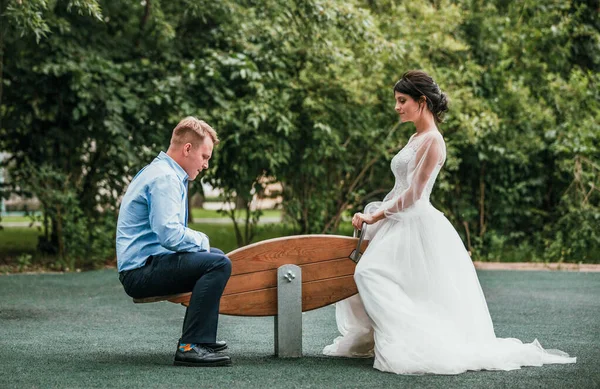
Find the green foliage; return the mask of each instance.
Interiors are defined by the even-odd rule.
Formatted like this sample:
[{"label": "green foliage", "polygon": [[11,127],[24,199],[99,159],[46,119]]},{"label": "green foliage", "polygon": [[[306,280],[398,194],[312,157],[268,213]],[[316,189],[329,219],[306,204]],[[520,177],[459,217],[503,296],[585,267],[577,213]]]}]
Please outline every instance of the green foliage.
[{"label": "green foliage", "polygon": [[600,107],[600,25],[597,1],[523,1],[443,0],[427,2],[312,0],[253,0],[142,2],[123,2],[112,0],[32,1],[0,0],[0,120],[0,149],[12,155],[4,164],[11,176],[4,192],[44,198],[44,233],[39,244],[60,253],[61,267],[92,266],[110,253],[115,210],[130,178],[168,144],[171,130],[182,116],[198,115],[217,129],[222,142],[216,149],[207,181],[224,190],[224,198],[239,205],[227,215],[234,221],[238,246],[257,239],[257,223],[261,215],[252,204],[272,181],[282,183],[285,213],[298,233],[336,232],[344,216],[383,196],[394,185],[388,162],[415,129],[399,125],[393,109],[392,85],[407,69],[420,68],[431,74],[451,98],[451,109],[442,128],[448,147],[447,162],[433,194],[433,202],[448,215],[476,260],[523,260],[600,261],[599,223]]},{"label": "green foliage", "polygon": [[23,190],[36,193],[41,204],[44,217],[44,235],[39,237],[38,248],[42,253],[56,254],[56,262],[54,267],[63,270],[71,270],[83,268],[94,268],[102,265],[113,255],[115,238],[114,227],[116,220],[113,210],[106,209],[92,217],[86,216],[82,209],[71,178],[47,165],[35,166],[28,164],[24,171],[29,177],[28,181],[22,185]]},{"label": "green foliage", "polygon": [[24,253],[20,255],[19,255],[17,259],[18,269],[19,272],[21,272],[26,268],[32,264],[32,255],[30,254]]},{"label": "green foliage", "polygon": [[[587,52],[585,58],[581,55],[582,46],[589,47],[575,31],[585,31],[593,40],[599,37],[597,12],[591,19],[588,12],[591,5],[584,2],[487,2],[474,1],[462,3],[464,21],[461,26],[466,42],[471,46],[469,58],[482,73],[469,75],[475,99],[480,100],[485,112],[476,116],[495,118],[492,126],[478,128],[465,136],[458,133],[481,121],[471,117],[457,127],[457,134],[448,132],[449,143],[461,160],[455,173],[443,176],[453,182],[447,188],[452,195],[445,202],[452,211],[452,221],[463,231],[470,249],[481,259],[503,260],[508,247],[523,247],[530,260],[536,259],[599,262],[598,242],[592,231],[597,231],[600,224],[593,218],[600,206],[597,196],[589,195],[586,204],[574,198],[573,182],[578,180],[574,164],[584,159],[595,165],[600,160],[598,116],[598,61],[600,54],[597,48]],[[583,170],[587,172],[587,193],[594,193],[593,171],[588,163]],[[466,109],[459,106],[458,111],[462,114]],[[446,129],[454,124],[451,118]],[[503,243],[498,246],[498,236]],[[456,111],[456,99],[452,108]]]}]

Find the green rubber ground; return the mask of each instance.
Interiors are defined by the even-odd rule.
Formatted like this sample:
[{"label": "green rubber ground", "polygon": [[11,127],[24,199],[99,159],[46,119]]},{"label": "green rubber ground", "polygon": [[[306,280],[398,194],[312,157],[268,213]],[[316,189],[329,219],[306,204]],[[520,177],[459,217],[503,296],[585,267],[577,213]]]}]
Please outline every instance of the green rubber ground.
[{"label": "green rubber ground", "polygon": [[0,277],[0,388],[54,388],[73,387],[160,388],[181,387],[214,388],[449,388],[600,388],[600,273],[480,271],[479,275],[499,337],[516,337],[528,343],[537,337],[544,347],[561,349],[579,358],[575,365],[549,365],[506,372],[469,372],[456,376],[399,376],[374,370],[371,359],[358,360],[320,357],[320,350],[337,335],[333,306],[304,314],[304,359],[282,360],[273,357],[273,319],[221,316],[218,338],[228,341],[234,366],[223,368],[188,368],[171,366],[185,308],[171,303],[133,304],[123,291],[113,270],[74,274],[13,275]]}]

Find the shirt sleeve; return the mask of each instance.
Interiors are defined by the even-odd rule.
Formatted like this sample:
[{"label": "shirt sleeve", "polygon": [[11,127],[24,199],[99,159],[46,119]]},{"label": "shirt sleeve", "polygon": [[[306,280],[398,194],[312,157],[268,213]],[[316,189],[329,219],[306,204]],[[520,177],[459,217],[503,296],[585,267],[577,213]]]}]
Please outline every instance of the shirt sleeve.
[{"label": "shirt sleeve", "polygon": [[181,187],[182,183],[175,178],[168,175],[158,177],[148,185],[148,200],[150,227],[157,236],[160,244],[166,249],[177,252],[186,252],[209,251],[210,247],[209,240],[206,234],[188,228],[181,222],[185,216],[181,214],[182,207],[182,203],[185,199]]}]

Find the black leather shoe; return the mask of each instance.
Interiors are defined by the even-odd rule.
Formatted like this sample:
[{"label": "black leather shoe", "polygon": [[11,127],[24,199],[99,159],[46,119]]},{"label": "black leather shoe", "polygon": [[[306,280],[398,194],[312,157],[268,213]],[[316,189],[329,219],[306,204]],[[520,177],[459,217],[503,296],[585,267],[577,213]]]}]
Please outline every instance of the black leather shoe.
[{"label": "black leather shoe", "polygon": [[213,367],[222,366],[229,366],[233,363],[228,355],[216,353],[213,349],[201,345],[197,345],[188,351],[181,352],[178,347],[174,359],[174,365],[179,366]]},{"label": "black leather shoe", "polygon": [[205,347],[209,348],[216,352],[219,352],[227,349],[228,347],[225,341],[217,341],[214,343],[202,343],[201,345]]}]

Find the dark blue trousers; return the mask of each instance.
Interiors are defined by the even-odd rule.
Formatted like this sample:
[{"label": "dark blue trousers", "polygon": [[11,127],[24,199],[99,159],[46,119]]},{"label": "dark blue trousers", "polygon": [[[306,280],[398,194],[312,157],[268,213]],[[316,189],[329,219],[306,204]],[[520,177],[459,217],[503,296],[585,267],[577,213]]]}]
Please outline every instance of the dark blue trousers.
[{"label": "dark blue trousers", "polygon": [[127,294],[134,298],[142,298],[192,292],[191,299],[184,318],[181,341],[185,343],[214,343],[216,339],[220,299],[231,273],[231,263],[228,257],[219,249],[211,248],[209,252],[185,252],[150,256],[143,267],[127,271],[121,272],[119,278]]}]

